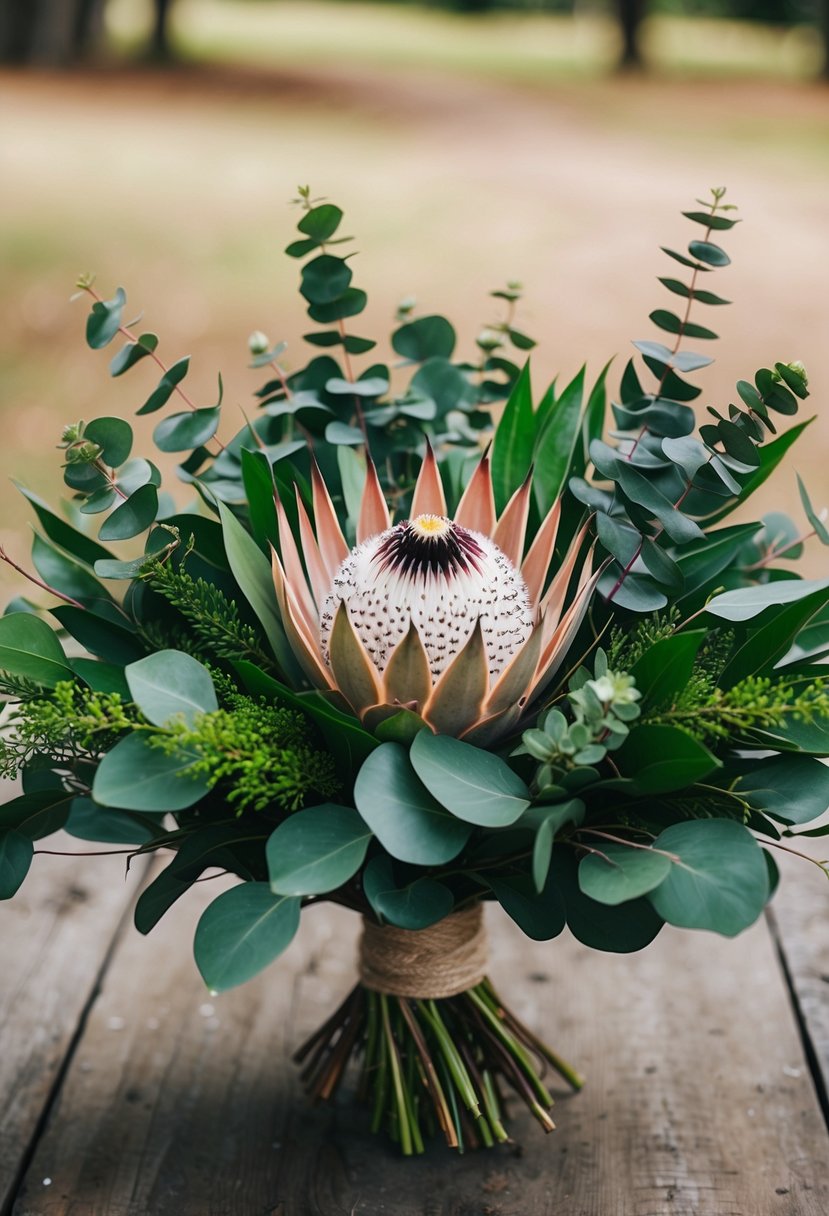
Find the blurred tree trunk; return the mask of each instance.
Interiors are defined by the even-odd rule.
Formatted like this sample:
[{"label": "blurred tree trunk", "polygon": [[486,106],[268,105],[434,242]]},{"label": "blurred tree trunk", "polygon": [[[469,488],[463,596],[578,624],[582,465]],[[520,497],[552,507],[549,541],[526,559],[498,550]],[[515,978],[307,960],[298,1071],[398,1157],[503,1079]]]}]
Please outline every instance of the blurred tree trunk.
[{"label": "blurred tree trunk", "polygon": [[619,66],[624,69],[640,69],[643,65],[639,40],[640,29],[645,7],[644,0],[617,0],[616,8],[622,36],[622,49]]},{"label": "blurred tree trunk", "polygon": [[170,37],[170,15],[172,7],[172,0],[154,0],[154,18],[149,53],[154,60],[168,61],[174,58]]},{"label": "blurred tree trunk", "polygon": [[88,56],[98,39],[102,29],[104,0],[4,0],[0,5],[0,62],[21,65],[68,66]]},{"label": "blurred tree trunk", "polygon": [[823,50],[822,75],[825,80],[829,81],[829,0],[819,0],[818,9],[818,18],[820,30],[822,36]]}]

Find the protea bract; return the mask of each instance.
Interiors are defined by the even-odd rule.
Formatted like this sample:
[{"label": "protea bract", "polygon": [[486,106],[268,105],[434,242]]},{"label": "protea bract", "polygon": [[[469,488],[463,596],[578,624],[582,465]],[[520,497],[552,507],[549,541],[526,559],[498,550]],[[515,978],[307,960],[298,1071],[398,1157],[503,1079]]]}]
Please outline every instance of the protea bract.
[{"label": "protea bract", "polygon": [[579,530],[548,582],[560,517],[560,500],[547,513],[525,555],[525,544],[532,486],[530,474],[497,519],[488,455],[484,455],[450,519],[435,456],[429,447],[415,487],[409,518],[393,524],[374,466],[369,457],[354,549],[349,549],[318,467],[311,468],[315,528],[297,494],[300,540],[304,564],[281,502],[277,506],[281,555],[272,556],[276,593],[286,635],[307,677],[318,688],[338,692],[370,728],[403,708],[417,712],[433,730],[485,745],[516,728],[523,713],[554,676],[582,619],[595,580],[586,561],[568,603],[568,593],[587,530]]}]

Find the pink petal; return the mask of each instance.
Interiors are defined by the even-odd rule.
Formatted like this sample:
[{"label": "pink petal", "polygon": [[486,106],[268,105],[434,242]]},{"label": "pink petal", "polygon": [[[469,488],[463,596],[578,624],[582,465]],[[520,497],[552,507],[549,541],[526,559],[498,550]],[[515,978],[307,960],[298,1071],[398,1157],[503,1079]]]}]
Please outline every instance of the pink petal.
[{"label": "pink petal", "polygon": [[426,443],[426,453],[418,475],[409,516],[413,519],[422,514],[434,514],[446,517],[447,507],[440,474],[432,447],[427,438]]},{"label": "pink petal", "polygon": [[554,549],[561,512],[561,502],[559,498],[553,505],[541,525],[521,567],[521,572],[527,587],[532,608],[536,609],[543,591]]},{"label": "pink petal", "polygon": [[388,508],[375,466],[370,454],[366,451],[366,476],[357,528],[357,542],[361,543],[367,539],[388,529],[392,525]]},{"label": "pink petal", "polygon": [[349,553],[349,549],[343,536],[334,507],[316,461],[312,456],[311,465],[313,503],[317,537],[320,551],[330,582]]},{"label": "pink petal", "polygon": [[293,534],[283,506],[277,495],[274,496],[276,511],[280,546],[285,577],[295,596],[305,622],[312,634],[318,636],[319,632],[319,616],[311,594]]},{"label": "pink petal", "polygon": [[333,680],[321,658],[316,640],[309,634],[298,605],[287,583],[284,570],[276,552],[272,549],[272,566],[275,590],[283,626],[289,645],[309,680],[318,688],[334,688]]},{"label": "pink petal", "polygon": [[304,557],[317,609],[321,610],[331,590],[332,582],[322,558],[319,547],[307,511],[297,488],[295,488],[302,550]]},{"label": "pink petal", "polygon": [[502,551],[517,568],[520,566],[523,555],[532,484],[532,469],[520,488],[514,493],[497,523],[493,539]]},{"label": "pink petal", "polygon": [[491,477],[489,455],[485,453],[470,480],[455,513],[455,522],[466,528],[490,537],[494,534],[496,518],[495,505]]}]

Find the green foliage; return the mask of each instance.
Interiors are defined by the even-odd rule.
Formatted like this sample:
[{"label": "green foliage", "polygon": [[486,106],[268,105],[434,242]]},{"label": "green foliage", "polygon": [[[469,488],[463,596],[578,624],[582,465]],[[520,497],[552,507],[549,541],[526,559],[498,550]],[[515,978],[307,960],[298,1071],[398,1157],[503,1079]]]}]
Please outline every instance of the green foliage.
[{"label": "green foliage", "polygon": [[176,569],[168,562],[154,561],[146,568],[142,577],[154,591],[180,612],[187,622],[197,653],[206,657],[229,660],[250,660],[266,670],[273,668],[273,660],[264,650],[256,628],[241,620],[238,604],[229,598],[220,588],[200,577],[194,579],[182,564]]},{"label": "green foliage", "polygon": [[198,714],[191,723],[181,720],[168,722],[165,732],[149,735],[150,746],[173,759],[180,755],[187,759],[185,772],[190,777],[203,779],[209,790],[221,783],[225,800],[240,813],[246,809],[263,810],[273,805],[286,810],[296,810],[312,796],[330,797],[339,791],[340,784],[332,757],[310,743],[307,721],[295,711],[271,705],[240,694],[230,696],[228,708]]}]

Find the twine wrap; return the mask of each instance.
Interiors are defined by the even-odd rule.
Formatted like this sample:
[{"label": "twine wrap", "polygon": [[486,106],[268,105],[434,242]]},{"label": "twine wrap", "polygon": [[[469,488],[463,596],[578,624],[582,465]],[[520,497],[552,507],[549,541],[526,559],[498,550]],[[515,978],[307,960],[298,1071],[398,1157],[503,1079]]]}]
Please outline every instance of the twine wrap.
[{"label": "twine wrap", "polygon": [[453,914],[424,930],[407,930],[391,926],[381,926],[364,918],[359,961],[360,979],[364,987],[387,995],[407,998],[438,999],[454,996],[475,986],[485,977],[487,965],[487,943],[481,902]]}]

